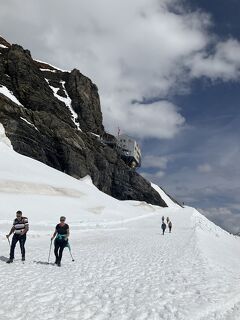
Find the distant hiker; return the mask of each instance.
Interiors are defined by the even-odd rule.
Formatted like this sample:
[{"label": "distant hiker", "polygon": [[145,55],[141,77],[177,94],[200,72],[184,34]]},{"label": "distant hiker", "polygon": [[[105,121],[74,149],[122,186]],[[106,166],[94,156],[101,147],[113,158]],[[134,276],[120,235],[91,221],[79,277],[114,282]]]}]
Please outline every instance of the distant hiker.
[{"label": "distant hiker", "polygon": [[54,245],[55,246],[54,253],[56,258],[55,263],[56,264],[60,267],[61,265],[62,254],[64,249],[68,244],[69,230],[69,225],[65,223],[66,218],[63,216],[61,216],[60,219],[60,223],[56,225],[56,228],[54,233],[52,237],[51,238],[51,242],[55,237]]},{"label": "distant hiker", "polygon": [[167,221],[167,225],[168,224],[170,220],[168,216],[166,220]]},{"label": "distant hiker", "polygon": [[169,232],[170,234],[171,232],[172,226],[172,222],[170,220],[168,224]]},{"label": "distant hiker", "polygon": [[162,223],[164,223],[164,221],[165,217],[163,215],[162,217]]},{"label": "distant hiker", "polygon": [[9,239],[10,235],[14,233],[11,244],[10,251],[10,257],[7,263],[12,263],[14,259],[14,253],[17,242],[19,241],[22,257],[22,261],[25,261],[25,249],[26,235],[29,229],[28,218],[22,216],[22,212],[21,211],[17,211],[16,213],[16,217],[13,222],[13,225],[9,233],[9,234],[5,236]]},{"label": "distant hiker", "polygon": [[166,225],[165,222],[162,222],[162,226],[161,227],[163,232],[163,236],[164,234],[166,229]]}]

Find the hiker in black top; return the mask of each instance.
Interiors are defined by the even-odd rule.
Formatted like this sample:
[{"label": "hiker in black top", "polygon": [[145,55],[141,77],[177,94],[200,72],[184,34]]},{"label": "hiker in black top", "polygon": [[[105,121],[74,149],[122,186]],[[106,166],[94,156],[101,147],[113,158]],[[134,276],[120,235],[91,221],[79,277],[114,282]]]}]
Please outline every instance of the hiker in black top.
[{"label": "hiker in black top", "polygon": [[54,253],[56,258],[55,263],[56,264],[60,267],[61,265],[62,254],[64,249],[68,244],[69,230],[69,225],[65,223],[66,218],[63,216],[61,216],[60,219],[60,223],[56,225],[56,228],[54,233],[51,239],[52,241],[55,237],[54,246],[55,246]]},{"label": "hiker in black top", "polygon": [[172,223],[173,222],[169,221],[168,226],[169,229],[169,233],[171,233],[172,227]]},{"label": "hiker in black top", "polygon": [[13,222],[13,225],[9,233],[9,234],[5,236],[9,239],[10,235],[14,233],[11,244],[10,253],[10,257],[7,263],[12,263],[14,259],[14,254],[16,245],[19,240],[19,242],[22,256],[22,261],[25,261],[25,249],[26,235],[29,229],[28,220],[28,218],[22,216],[22,212],[21,211],[17,211],[16,213],[16,217]]},{"label": "hiker in black top", "polygon": [[162,226],[161,227],[163,232],[163,236],[164,234],[166,229],[166,225],[165,222],[162,222]]}]

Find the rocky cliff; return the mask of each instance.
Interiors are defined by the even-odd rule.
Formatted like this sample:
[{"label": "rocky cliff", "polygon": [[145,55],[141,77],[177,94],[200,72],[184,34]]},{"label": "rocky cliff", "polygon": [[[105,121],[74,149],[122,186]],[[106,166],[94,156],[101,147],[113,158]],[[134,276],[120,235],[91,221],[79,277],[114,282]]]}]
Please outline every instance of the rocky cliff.
[{"label": "rocky cliff", "polygon": [[48,64],[34,60],[29,52],[18,45],[12,45],[0,36],[0,123],[2,123],[15,151],[35,159],[77,178],[81,178],[90,175],[94,184],[102,191],[116,198],[123,200],[138,200],[161,206],[167,206],[159,194],[151,187],[150,183],[136,172],[131,170],[121,159],[115,150],[99,141],[98,136],[110,136],[105,132],[102,122],[102,115],[98,90],[95,84],[78,70],[74,69],[70,72],[62,71]]}]

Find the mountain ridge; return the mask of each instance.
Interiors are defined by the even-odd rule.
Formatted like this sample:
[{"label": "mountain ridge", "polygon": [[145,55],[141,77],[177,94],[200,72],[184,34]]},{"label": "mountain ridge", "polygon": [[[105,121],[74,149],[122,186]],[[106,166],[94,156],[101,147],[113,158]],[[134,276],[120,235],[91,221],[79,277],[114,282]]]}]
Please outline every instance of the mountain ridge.
[{"label": "mountain ridge", "polygon": [[[7,136],[10,140],[14,150],[22,154],[42,162],[56,169],[66,173],[78,179],[89,175],[95,185],[102,191],[120,200],[138,200],[161,206],[168,206],[148,181],[136,172],[129,168],[114,149],[100,142],[96,135],[103,135],[115,139],[104,130],[100,101],[97,86],[78,70],[74,69],[70,72],[58,69],[45,62],[34,60],[29,51],[16,44],[12,45],[0,36],[0,90],[0,121],[3,125]],[[3,93],[3,89],[11,93],[15,99],[11,99]]]}]

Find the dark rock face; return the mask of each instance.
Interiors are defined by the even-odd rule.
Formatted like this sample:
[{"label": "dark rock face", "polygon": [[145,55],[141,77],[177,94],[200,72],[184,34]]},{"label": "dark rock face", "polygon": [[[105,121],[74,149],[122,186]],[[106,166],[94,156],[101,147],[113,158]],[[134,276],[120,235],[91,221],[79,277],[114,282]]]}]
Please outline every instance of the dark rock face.
[{"label": "dark rock face", "polygon": [[78,113],[80,126],[84,131],[91,131],[99,134],[103,134],[104,130],[102,123],[102,116],[99,97],[98,92],[96,85],[91,82],[91,80],[81,74],[78,70],[74,69],[70,74],[67,81],[66,86],[67,91],[72,101],[72,105],[73,109]]},{"label": "dark rock face", "polygon": [[101,142],[96,135],[111,136],[104,131],[98,89],[94,83],[75,69],[71,72],[61,71],[45,63],[34,61],[31,56],[30,52],[17,45],[11,45],[1,37],[0,40],[0,67],[0,85],[8,88],[19,101],[21,105],[15,103],[0,92],[0,121],[3,125],[15,151],[35,159],[64,172],[76,178],[81,178],[89,174],[95,185],[102,191],[120,200],[138,200],[161,206],[167,206],[159,195],[147,181],[136,172],[130,170],[128,166],[123,162],[114,148],[109,147]]}]

